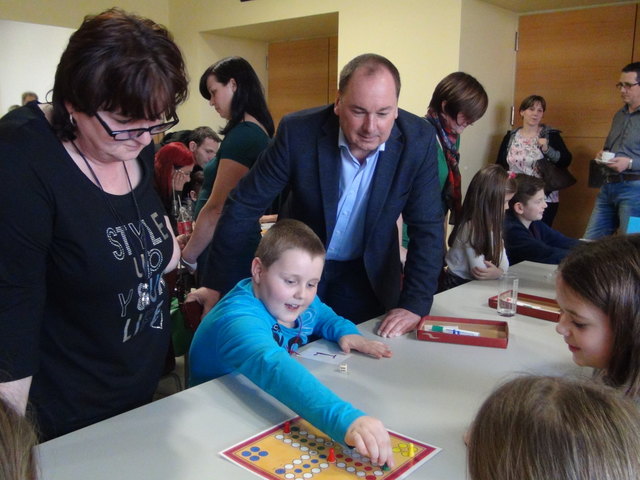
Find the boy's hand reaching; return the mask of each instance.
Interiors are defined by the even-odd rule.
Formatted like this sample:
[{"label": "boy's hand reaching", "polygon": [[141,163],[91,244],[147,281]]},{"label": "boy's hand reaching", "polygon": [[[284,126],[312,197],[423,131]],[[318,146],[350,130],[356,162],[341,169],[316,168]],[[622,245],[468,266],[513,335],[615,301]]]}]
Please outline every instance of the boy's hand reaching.
[{"label": "boy's hand reaching", "polygon": [[374,462],[382,466],[386,463],[392,469],[395,465],[389,435],[381,421],[375,418],[367,416],[361,416],[351,423],[348,429],[344,440],[347,445],[354,446],[360,454],[367,456]]},{"label": "boy's hand reaching", "polygon": [[349,353],[353,349],[376,358],[388,357],[386,358],[392,357],[392,352],[388,346],[381,342],[367,339],[360,335],[353,334],[343,336],[339,339],[338,343],[344,353]]}]

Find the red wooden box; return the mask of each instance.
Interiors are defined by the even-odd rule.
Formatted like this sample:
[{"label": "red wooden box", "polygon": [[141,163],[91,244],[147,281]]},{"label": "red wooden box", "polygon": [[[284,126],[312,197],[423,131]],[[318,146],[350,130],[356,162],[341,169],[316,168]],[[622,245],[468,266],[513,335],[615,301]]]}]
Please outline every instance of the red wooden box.
[{"label": "red wooden box", "polygon": [[[494,321],[452,317],[430,316],[426,316],[422,318],[417,330],[417,338],[420,340],[478,346],[501,348],[507,348],[508,340],[508,324],[504,321]],[[440,332],[434,332],[429,330],[430,325],[447,326],[457,326],[459,329],[479,332],[480,336],[469,336]]]},{"label": "red wooden box", "polygon": [[[556,300],[522,293],[518,293],[518,296],[516,308],[517,313],[554,322],[558,322],[560,317],[560,309]],[[489,298],[488,303],[491,308],[497,308],[497,295]]]}]

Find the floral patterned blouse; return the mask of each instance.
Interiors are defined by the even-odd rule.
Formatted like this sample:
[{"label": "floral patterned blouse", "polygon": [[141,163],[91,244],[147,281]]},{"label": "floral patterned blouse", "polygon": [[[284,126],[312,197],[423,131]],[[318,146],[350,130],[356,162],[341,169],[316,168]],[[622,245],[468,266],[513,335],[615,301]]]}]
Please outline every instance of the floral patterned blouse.
[{"label": "floral patterned blouse", "polygon": [[[537,177],[541,177],[536,167],[536,162],[543,158],[543,154],[538,145],[538,137],[527,137],[522,134],[521,130],[517,130],[507,154],[507,162],[509,166],[509,170],[517,173],[521,173]],[[556,190],[545,197],[546,202],[559,202],[559,193]]]}]

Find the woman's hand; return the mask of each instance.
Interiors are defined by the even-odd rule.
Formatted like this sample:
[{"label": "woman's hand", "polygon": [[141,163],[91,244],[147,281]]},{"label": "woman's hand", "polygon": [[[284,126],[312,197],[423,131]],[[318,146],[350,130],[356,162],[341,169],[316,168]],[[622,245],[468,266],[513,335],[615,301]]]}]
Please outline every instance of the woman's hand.
[{"label": "woman's hand", "polygon": [[339,339],[338,343],[344,353],[349,353],[352,349],[376,358],[380,358],[384,357],[389,358],[393,355],[390,349],[386,344],[381,342],[367,339],[360,335],[353,334],[343,336]]},{"label": "woman's hand", "polygon": [[344,440],[347,445],[355,446],[356,450],[362,455],[369,457],[372,461],[380,465],[387,464],[391,469],[395,466],[389,434],[380,420],[367,416],[361,416],[351,423],[347,431]]},{"label": "woman's hand", "polygon": [[480,280],[487,280],[496,279],[500,277],[504,272],[502,268],[495,266],[492,262],[484,260],[486,268],[474,267],[471,270],[472,275],[475,279]]},{"label": "woman's hand", "polygon": [[546,138],[539,137],[538,140],[538,145],[544,154],[545,153],[547,152],[549,147],[548,144],[548,139]]}]

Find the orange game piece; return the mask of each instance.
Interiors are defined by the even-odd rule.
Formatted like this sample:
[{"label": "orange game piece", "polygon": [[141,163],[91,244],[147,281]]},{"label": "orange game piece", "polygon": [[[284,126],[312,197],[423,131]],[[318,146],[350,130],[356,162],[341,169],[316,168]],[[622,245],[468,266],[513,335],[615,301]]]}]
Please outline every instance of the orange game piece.
[{"label": "orange game piece", "polygon": [[286,433],[290,433],[291,429],[290,426],[290,422],[288,421],[287,420],[284,424],[283,432],[286,434]]},{"label": "orange game piece", "polygon": [[330,448],[329,451],[328,458],[328,462],[333,463],[337,460],[336,459],[334,448]]}]

